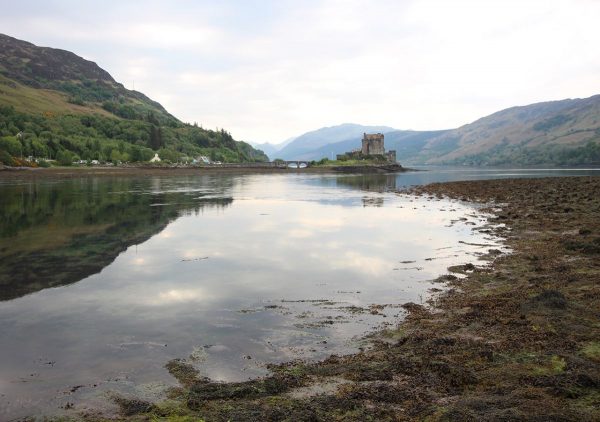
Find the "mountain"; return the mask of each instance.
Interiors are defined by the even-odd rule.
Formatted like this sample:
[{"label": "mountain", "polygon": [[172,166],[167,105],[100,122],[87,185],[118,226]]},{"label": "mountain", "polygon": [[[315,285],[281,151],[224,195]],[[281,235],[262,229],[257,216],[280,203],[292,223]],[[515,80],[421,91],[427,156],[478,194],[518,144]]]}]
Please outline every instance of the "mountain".
[{"label": "mountain", "polygon": [[[402,157],[402,162],[407,162],[409,158],[418,155],[427,141],[448,132],[443,130],[439,131],[425,131],[395,130],[390,132],[385,133],[385,146],[386,150],[396,150],[398,157]],[[306,153],[302,154],[300,159],[311,160],[319,160],[322,158],[335,159],[336,154],[341,154],[361,147],[362,131],[360,134],[348,139],[338,142],[331,143]]]},{"label": "mountain", "polygon": [[[600,94],[584,99],[571,99],[520,106],[503,110],[456,129],[433,131],[388,130],[384,127],[365,127],[357,125],[344,125],[321,129],[301,136],[277,154],[284,158],[314,160],[330,157],[361,147],[362,132],[385,132],[385,150],[396,150],[397,160],[404,164],[499,165],[571,165],[600,164]],[[345,130],[346,126],[355,126],[351,132],[350,137]],[[336,137],[339,128],[341,135]]]},{"label": "mountain", "polygon": [[260,144],[252,143],[250,144],[256,149],[261,151],[266,155],[272,160],[276,154],[279,149],[277,144],[265,143]]},{"label": "mountain", "polygon": [[210,155],[214,160],[229,161],[265,161],[267,157],[246,143],[235,141],[226,130],[213,131],[183,123],[165,110],[163,106],[139,92],[127,89],[96,64],[68,51],[38,46],[0,33],[0,162],[19,164],[17,157],[28,156],[58,160],[66,164],[75,159],[118,161],[144,161],[154,156],[157,151],[162,158],[174,161],[199,155]]},{"label": "mountain", "polygon": [[[102,69],[95,63],[84,59],[71,52],[59,49],[42,47],[4,35],[0,34],[0,72],[5,78],[4,82],[6,86],[6,79],[11,79],[23,85],[36,89],[52,90],[62,92],[68,96],[67,100],[70,104],[108,109],[112,101],[119,100],[119,104],[113,104],[114,110],[106,110],[122,117],[131,117],[126,114],[143,116],[144,112],[153,111],[163,120],[177,120],[158,103],[150,99],[140,92],[127,90],[123,85],[116,82],[109,73]],[[36,102],[27,106],[37,106]],[[128,105],[133,110],[125,110]]]},{"label": "mountain", "polygon": [[271,160],[277,158],[277,152],[279,151],[296,139],[296,137],[292,137],[278,144],[268,143],[257,143],[249,142],[253,147],[264,152]]},{"label": "mountain", "polygon": [[[358,145],[353,148],[360,147],[360,140],[364,132],[377,132],[386,133],[396,130],[386,126],[365,126],[357,124],[348,123],[330,127],[326,127],[306,133],[297,137],[277,153],[278,157],[288,160],[292,160],[296,159],[303,160],[309,160],[322,158],[322,156],[315,155],[314,151],[327,145],[349,140],[353,139],[357,139]],[[328,152],[327,157],[330,158]]]},{"label": "mountain", "polygon": [[546,102],[506,109],[483,118],[425,141],[418,152],[413,155],[413,160],[431,164],[495,165],[525,165],[548,164],[560,165],[587,164],[600,164],[600,94],[588,98]]}]

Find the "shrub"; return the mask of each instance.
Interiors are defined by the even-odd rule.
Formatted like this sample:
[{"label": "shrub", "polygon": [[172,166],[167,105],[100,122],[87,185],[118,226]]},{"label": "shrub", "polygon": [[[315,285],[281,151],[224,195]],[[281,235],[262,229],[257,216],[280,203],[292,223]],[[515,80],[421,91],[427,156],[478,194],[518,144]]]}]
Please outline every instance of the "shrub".
[{"label": "shrub", "polygon": [[75,155],[69,151],[65,150],[62,150],[58,152],[56,157],[57,161],[60,165],[66,166],[70,166],[75,158]]},{"label": "shrub", "polygon": [[5,165],[12,166],[13,164],[13,159],[11,155],[6,151],[4,150],[0,150],[0,163],[4,164]]}]

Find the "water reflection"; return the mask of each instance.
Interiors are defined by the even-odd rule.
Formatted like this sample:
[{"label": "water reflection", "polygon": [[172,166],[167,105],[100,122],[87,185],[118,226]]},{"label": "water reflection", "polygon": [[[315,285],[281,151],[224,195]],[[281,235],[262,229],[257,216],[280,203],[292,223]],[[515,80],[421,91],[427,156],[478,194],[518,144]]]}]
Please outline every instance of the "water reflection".
[{"label": "water reflection", "polygon": [[362,199],[363,207],[382,207],[384,204],[384,198],[380,197],[373,197],[363,196]]},{"label": "water reflection", "polygon": [[392,192],[396,190],[397,186],[396,182],[397,178],[397,174],[366,174],[362,175],[338,176],[336,180],[339,186],[345,186],[366,191],[377,192]]},{"label": "water reflection", "polygon": [[[396,191],[397,185],[396,186],[397,174],[365,174],[363,175],[358,175],[340,176],[336,179],[338,186],[343,186],[370,192],[375,192],[379,193]],[[361,198],[363,207],[382,207],[385,200],[383,196],[368,195]]]},{"label": "water reflection", "polygon": [[198,214],[208,208],[224,209],[234,201],[231,197],[204,197],[207,192],[195,192],[161,191],[161,179],[157,178],[152,180],[144,194],[135,194],[144,191],[144,184],[132,179],[120,179],[101,181],[90,179],[74,180],[58,184],[30,183],[3,187],[0,211],[3,221],[0,228],[0,300],[8,300],[49,287],[67,285],[99,272],[130,246],[141,243],[162,230],[172,221],[182,215]]},{"label": "water reflection", "polygon": [[[51,414],[67,402],[86,403],[100,400],[108,389],[145,396],[150,385],[175,383],[163,367],[172,358],[184,358],[195,364],[203,374],[216,379],[238,380],[264,373],[264,363],[299,358],[320,358],[357,349],[353,339],[402,315],[397,306],[408,301],[421,302],[431,283],[449,265],[470,261],[485,248],[459,243],[495,244],[483,234],[473,234],[471,228],[484,222],[469,206],[445,201],[435,202],[393,194],[395,176],[254,175],[139,179],[88,179],[0,186],[2,197],[2,241],[0,323],[0,383],[4,396],[0,397],[0,419],[34,413]],[[391,306],[372,314],[368,306],[379,302]]]}]

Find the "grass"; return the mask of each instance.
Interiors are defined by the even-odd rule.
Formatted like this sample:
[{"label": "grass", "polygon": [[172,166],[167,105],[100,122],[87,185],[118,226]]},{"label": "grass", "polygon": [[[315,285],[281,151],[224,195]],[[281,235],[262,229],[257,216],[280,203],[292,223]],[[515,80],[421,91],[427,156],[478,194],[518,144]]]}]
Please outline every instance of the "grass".
[{"label": "grass", "polygon": [[567,365],[566,360],[562,357],[553,354],[548,362],[543,365],[537,365],[532,368],[533,375],[557,375],[565,371]]},{"label": "grass", "polygon": [[40,113],[50,117],[57,114],[86,114],[95,113],[115,118],[115,116],[107,112],[100,107],[91,105],[83,106],[73,104],[68,102],[68,95],[57,91],[33,88],[26,86],[0,75],[0,104],[12,106],[18,111],[29,113]]},{"label": "grass", "polygon": [[592,360],[599,361],[600,361],[600,342],[594,341],[592,341],[587,344],[582,350],[582,354],[586,357]]}]

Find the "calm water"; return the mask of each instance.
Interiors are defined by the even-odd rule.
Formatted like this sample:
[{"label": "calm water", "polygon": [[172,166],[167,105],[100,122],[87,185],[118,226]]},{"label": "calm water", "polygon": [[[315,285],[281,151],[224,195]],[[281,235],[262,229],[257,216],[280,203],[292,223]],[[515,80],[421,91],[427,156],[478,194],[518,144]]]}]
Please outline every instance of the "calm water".
[{"label": "calm water", "polygon": [[[397,187],[443,180],[546,175],[554,172],[495,171],[472,173],[444,170],[387,176],[273,175],[78,179],[51,181],[0,182],[0,421],[25,415],[58,414],[67,402],[75,403],[77,409],[106,404],[105,391],[117,391],[150,399],[157,398],[166,386],[176,384],[163,367],[172,358],[183,358],[197,366],[205,376],[221,380],[239,380],[265,373],[264,363],[352,352],[361,346],[361,337],[374,328],[396,323],[403,313],[398,304],[425,301],[433,280],[450,265],[475,261],[478,255],[499,243],[472,229],[485,223],[485,218],[467,204],[401,196],[393,192]],[[369,311],[372,304],[390,305],[374,315]]]}]

